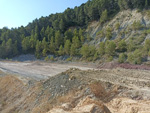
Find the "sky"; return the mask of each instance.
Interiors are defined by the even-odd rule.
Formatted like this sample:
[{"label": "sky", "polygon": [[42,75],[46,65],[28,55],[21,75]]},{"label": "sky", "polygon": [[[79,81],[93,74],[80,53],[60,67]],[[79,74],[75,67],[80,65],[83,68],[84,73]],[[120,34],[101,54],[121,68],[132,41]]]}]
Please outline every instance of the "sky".
[{"label": "sky", "polygon": [[74,6],[79,6],[83,3],[87,2],[89,0],[0,0],[0,28],[6,27],[11,28],[16,28],[22,26],[22,25],[25,26],[30,22],[32,22],[34,19],[39,18],[42,16],[48,16],[53,13],[53,14],[62,12],[69,7],[72,8],[76,7]]}]

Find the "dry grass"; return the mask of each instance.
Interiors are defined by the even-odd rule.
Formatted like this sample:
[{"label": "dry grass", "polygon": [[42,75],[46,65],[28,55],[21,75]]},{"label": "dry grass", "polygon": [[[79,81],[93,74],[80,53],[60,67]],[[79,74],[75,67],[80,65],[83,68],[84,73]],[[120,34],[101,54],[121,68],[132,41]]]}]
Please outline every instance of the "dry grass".
[{"label": "dry grass", "polygon": [[103,83],[98,82],[94,82],[89,85],[91,86],[89,86],[93,94],[98,98],[104,102],[107,102],[113,99],[118,93],[118,87],[116,86],[112,86],[111,89],[108,90],[108,88],[105,88],[106,86],[105,87],[101,84]]},{"label": "dry grass", "polygon": [[102,100],[107,97],[108,94],[105,90],[105,89],[100,82],[95,82],[91,84],[90,83],[90,88],[93,94],[98,98],[102,99]]}]

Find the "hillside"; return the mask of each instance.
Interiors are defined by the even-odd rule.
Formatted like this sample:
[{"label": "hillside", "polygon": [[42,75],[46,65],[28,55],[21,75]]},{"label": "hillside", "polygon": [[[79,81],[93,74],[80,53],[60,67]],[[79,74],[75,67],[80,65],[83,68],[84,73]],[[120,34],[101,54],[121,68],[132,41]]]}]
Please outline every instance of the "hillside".
[{"label": "hillside", "polygon": [[[11,58],[18,55],[23,54],[35,54],[36,58],[46,57],[46,60],[54,59],[47,56],[51,54],[55,56],[71,56],[68,60],[72,60],[74,57],[78,57],[78,60],[94,61],[98,61],[102,62],[111,61],[119,58],[119,62],[125,62],[137,64],[141,64],[143,62],[148,60],[147,58],[149,55],[149,40],[147,40],[146,47],[142,47],[145,50],[139,50],[149,33],[149,12],[150,0],[128,0],[130,1],[122,0],[89,0],[88,2],[80,6],[73,9],[68,8],[62,13],[52,14],[46,17],[41,17],[40,19],[36,19],[25,27],[23,26],[13,29],[8,29],[6,28],[0,29],[0,58],[5,59]],[[95,28],[91,27],[92,31],[90,29],[91,23],[94,23],[95,20],[97,22],[93,25]],[[140,51],[145,51],[144,55],[141,55]],[[101,43],[99,48],[99,44],[102,40],[105,44]],[[137,56],[141,56],[135,59],[131,58]],[[133,55],[129,52],[135,52]],[[102,49],[101,47],[105,45]],[[93,44],[90,46],[88,45]]]},{"label": "hillside", "polygon": [[[149,38],[149,33],[147,33],[150,27],[150,18],[148,14],[150,12],[146,10],[145,11],[131,10],[126,10],[119,12],[115,17],[106,23],[105,23],[102,27],[98,21],[96,21],[92,23],[88,27],[87,32],[95,39],[91,42],[99,44],[102,40],[107,40],[107,38],[104,34],[104,36],[102,36],[102,32],[103,30],[103,34],[108,28],[111,28],[112,32],[112,36],[111,40],[114,40],[119,38],[124,39],[127,41],[131,39],[132,38],[134,38],[135,41],[139,41],[140,37],[143,37],[143,40],[140,42],[138,43],[143,43],[145,40]],[[135,25],[138,24],[140,25]]]},{"label": "hillside", "polygon": [[54,14],[34,20],[27,25],[16,28],[9,29],[5,27],[0,30],[0,113],[150,113],[150,0],[88,0],[86,3],[72,9],[68,8],[63,12]]}]

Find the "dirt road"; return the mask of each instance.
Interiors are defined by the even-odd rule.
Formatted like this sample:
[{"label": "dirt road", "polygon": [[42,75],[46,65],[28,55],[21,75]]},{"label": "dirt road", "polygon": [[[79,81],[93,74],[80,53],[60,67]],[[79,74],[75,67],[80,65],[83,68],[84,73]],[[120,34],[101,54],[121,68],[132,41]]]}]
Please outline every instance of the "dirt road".
[{"label": "dirt road", "polygon": [[38,80],[40,80],[48,78],[49,76],[53,76],[57,74],[65,71],[71,68],[78,68],[82,70],[85,70],[92,69],[92,68],[85,66],[80,66],[73,64],[65,64],[49,63],[37,61],[33,62],[11,62],[1,61],[0,64],[0,69],[1,71],[10,73],[24,76],[25,77],[32,78]]}]

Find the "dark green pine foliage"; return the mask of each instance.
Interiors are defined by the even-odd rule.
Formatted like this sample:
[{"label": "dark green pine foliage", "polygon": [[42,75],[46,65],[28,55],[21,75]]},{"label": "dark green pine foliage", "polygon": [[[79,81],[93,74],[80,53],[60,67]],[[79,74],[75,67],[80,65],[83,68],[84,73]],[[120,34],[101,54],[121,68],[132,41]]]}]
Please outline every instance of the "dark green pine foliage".
[{"label": "dark green pine foliage", "polygon": [[[65,45],[66,40],[70,40],[70,53],[69,50],[67,50],[66,54],[70,54],[73,56],[77,54],[74,54],[74,48],[77,53],[81,53],[79,51],[84,43],[93,40],[89,37],[91,36],[86,36],[83,29],[86,29],[90,22],[97,20],[97,21],[100,20],[102,24],[103,23],[110,20],[115,14],[121,10],[128,9],[146,9],[150,8],[150,0],[88,0],[87,3],[83,4],[80,6],[73,9],[72,8],[68,8],[62,13],[60,13],[52,14],[46,17],[42,17],[34,20],[26,26],[22,26],[17,28],[8,29],[7,26],[0,30],[0,58],[7,58],[15,56],[24,53],[35,53],[38,58],[42,56],[44,56],[50,53],[54,54]],[[108,39],[112,39],[112,35],[111,30],[108,30],[107,35],[106,35]],[[43,39],[47,42],[46,45],[48,47],[44,47],[43,43],[42,45]],[[131,50],[127,48],[127,51],[131,51]],[[74,31],[74,28],[78,28],[76,29]],[[107,50],[106,53],[108,48],[104,48]],[[104,52],[100,53],[102,55],[103,53]]]}]

